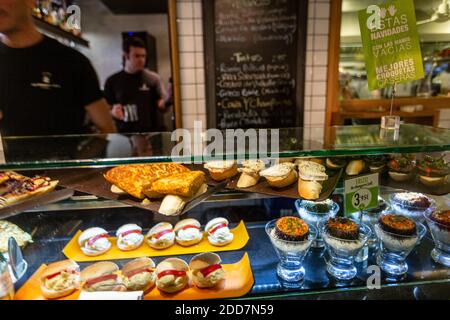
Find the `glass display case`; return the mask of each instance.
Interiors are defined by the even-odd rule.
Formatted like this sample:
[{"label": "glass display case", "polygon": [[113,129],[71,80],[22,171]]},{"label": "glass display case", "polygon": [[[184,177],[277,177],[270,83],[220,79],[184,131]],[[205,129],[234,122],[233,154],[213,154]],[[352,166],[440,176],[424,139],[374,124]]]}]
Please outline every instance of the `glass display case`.
[{"label": "glass display case", "polygon": [[[6,218],[32,235],[34,241],[23,248],[23,255],[28,265],[26,272],[15,284],[16,291],[20,290],[41,265],[65,259],[64,249],[79,231],[92,227],[102,227],[112,236],[121,225],[135,223],[141,226],[145,233],[158,222],[176,223],[184,218],[196,218],[202,226],[215,217],[225,217],[233,228],[243,220],[250,240],[241,249],[218,252],[224,264],[235,263],[248,253],[254,283],[249,292],[236,298],[249,299],[273,298],[330,299],[409,298],[413,299],[450,298],[450,268],[434,260],[431,253],[439,245],[445,255],[450,245],[435,242],[429,228],[423,220],[426,232],[415,244],[405,259],[408,266],[407,273],[399,277],[392,277],[381,271],[379,284],[376,280],[377,253],[381,248],[376,236],[368,237],[369,243],[355,251],[356,276],[349,280],[338,280],[327,272],[330,255],[328,245],[313,245],[303,258],[304,279],[294,285],[281,279],[277,274],[279,258],[266,231],[268,221],[288,216],[300,217],[301,197],[285,196],[225,187],[219,189],[182,216],[165,216],[153,211],[134,206],[120,198],[106,198],[94,193],[80,192],[77,186],[74,195],[67,199],[33,208]],[[304,140],[302,128],[281,129],[276,132],[279,137],[278,151],[266,153],[266,157],[282,162],[293,162],[298,158],[319,158],[325,166],[328,159],[364,160],[368,169],[370,159],[386,161],[379,175],[380,193],[380,215],[393,212],[390,206],[392,195],[407,192],[420,192],[432,200],[438,210],[446,210],[450,202],[448,194],[450,189],[447,174],[439,186],[427,186],[421,183],[418,170],[406,181],[393,181],[387,163],[391,157],[414,155],[413,164],[419,164],[427,155],[445,159],[450,148],[450,130],[414,125],[402,125],[398,132],[385,132],[375,125],[365,126],[333,127],[324,142]],[[135,135],[98,135],[31,137],[2,137],[6,161],[0,165],[0,170],[15,170],[28,176],[43,175],[56,179],[71,174],[78,179],[78,184],[82,185],[94,175],[99,177],[106,170],[118,165],[141,163],[175,162],[194,163],[200,168],[210,158],[201,153],[190,155],[174,155],[171,150],[180,141],[172,138],[171,133],[150,133]],[[351,178],[341,171],[340,179],[332,187],[328,202],[339,207],[333,215],[344,216],[344,179]],[[258,157],[249,146],[238,151],[214,154],[238,159]],[[368,225],[367,233],[374,229],[376,208],[365,214],[374,224],[366,223],[365,216],[362,221]],[[157,263],[166,258],[163,251],[153,260]],[[188,262],[193,254],[176,255]],[[62,180],[58,188],[71,187]],[[121,267],[127,258],[114,261]],[[79,262],[81,269],[92,263]],[[316,233],[320,229],[319,225],[313,227]],[[308,204],[308,210],[313,211],[312,204]],[[372,284],[379,290],[370,290]]]}]

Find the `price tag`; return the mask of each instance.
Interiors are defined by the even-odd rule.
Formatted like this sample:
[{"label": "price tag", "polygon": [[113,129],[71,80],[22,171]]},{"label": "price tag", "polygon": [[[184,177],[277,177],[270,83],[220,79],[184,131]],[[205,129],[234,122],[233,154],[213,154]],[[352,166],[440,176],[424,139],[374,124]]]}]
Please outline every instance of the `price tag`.
[{"label": "price tag", "polygon": [[378,203],[379,185],[379,173],[374,174],[366,175],[351,179],[345,180],[344,186],[345,210],[346,215],[349,215],[353,213],[368,209],[377,207]]}]

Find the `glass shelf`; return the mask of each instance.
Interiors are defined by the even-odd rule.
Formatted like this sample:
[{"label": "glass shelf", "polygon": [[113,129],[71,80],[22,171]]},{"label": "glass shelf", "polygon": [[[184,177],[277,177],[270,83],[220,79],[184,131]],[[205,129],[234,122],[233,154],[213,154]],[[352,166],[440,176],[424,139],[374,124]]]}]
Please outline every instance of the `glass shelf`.
[{"label": "glass shelf", "polygon": [[[305,260],[306,277],[302,287],[296,289],[283,287],[276,275],[276,266],[279,261],[263,228],[267,221],[288,214],[295,214],[294,199],[276,198],[238,201],[229,201],[226,205],[212,202],[201,204],[182,217],[164,217],[153,215],[135,208],[113,208],[106,210],[100,208],[89,210],[62,210],[57,213],[40,211],[17,216],[10,220],[32,234],[35,242],[24,248],[24,257],[29,265],[27,273],[16,285],[17,290],[32,275],[41,264],[65,259],[62,250],[76,232],[94,226],[104,227],[111,234],[121,225],[135,221],[146,229],[160,221],[166,221],[174,224],[182,218],[196,218],[203,226],[208,221],[218,216],[226,217],[234,227],[240,220],[244,220],[250,237],[248,244],[242,250],[223,252],[219,253],[224,263],[233,263],[239,260],[244,253],[248,252],[255,282],[253,289],[242,299],[247,299],[304,297],[327,294],[336,297],[352,292],[367,293],[367,278],[371,275],[367,271],[368,266],[375,264],[373,251],[370,252],[369,260],[364,263],[357,263],[358,276],[349,282],[337,282],[328,275],[325,268],[328,257],[323,249],[311,249]],[[384,273],[381,279],[381,290],[371,290],[383,292],[391,287],[434,285],[447,284],[446,295],[450,281],[450,269],[433,262],[430,255],[433,245],[432,236],[428,233],[407,259],[409,270],[405,278],[394,282],[386,280]],[[435,198],[436,201],[445,202],[449,201],[449,196]],[[178,256],[188,262],[192,255]],[[121,267],[127,260],[114,260]],[[155,263],[161,262],[165,257],[155,257]],[[82,269],[91,263],[80,263]],[[386,200],[389,194],[382,193]],[[392,297],[398,299],[399,295]]]},{"label": "glass shelf", "polygon": [[[128,134],[86,135],[47,136],[35,137],[2,137],[6,162],[0,165],[0,169],[39,169],[112,166],[121,164],[159,162],[190,162],[201,163],[212,158],[201,156],[206,144],[200,141],[199,148],[195,148],[192,143],[192,150],[200,150],[192,155],[185,154],[172,156],[172,151],[178,142],[172,139],[173,134],[169,132],[160,133]],[[216,152],[214,157],[228,157],[238,159],[264,157],[280,158],[291,157],[364,155],[394,153],[437,152],[450,150],[450,130],[410,124],[405,124],[400,127],[398,137],[394,139],[392,131],[383,133],[378,125],[354,126],[338,126],[332,127],[324,142],[304,139],[313,132],[323,133],[323,127],[301,128],[287,128],[278,130],[279,144],[278,151],[270,153],[271,147],[269,142],[266,154],[255,153],[249,146],[249,138],[240,151],[235,147],[229,152]],[[265,136],[270,143],[272,134],[276,137],[274,129],[259,129],[252,132],[256,137]],[[233,138],[233,135],[227,140],[224,132],[223,147]],[[185,131],[191,134],[192,142],[196,142],[194,132]],[[237,145],[237,138],[233,141]],[[202,139],[200,134],[198,140]]]}]

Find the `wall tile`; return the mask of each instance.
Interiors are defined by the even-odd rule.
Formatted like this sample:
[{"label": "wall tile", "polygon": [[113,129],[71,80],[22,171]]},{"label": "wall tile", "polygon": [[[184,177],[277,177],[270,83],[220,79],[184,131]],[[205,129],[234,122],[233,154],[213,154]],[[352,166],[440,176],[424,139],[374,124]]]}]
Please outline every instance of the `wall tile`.
[{"label": "wall tile", "polygon": [[328,63],[328,55],[327,51],[314,51],[313,58],[313,64],[316,66],[326,66]]},{"label": "wall tile", "polygon": [[195,50],[195,40],[194,36],[180,36],[179,39],[179,52],[194,52]]},{"label": "wall tile", "polygon": [[186,85],[182,84],[181,87],[181,99],[196,99],[196,86],[194,85]]},{"label": "wall tile", "polygon": [[181,2],[177,3],[177,17],[180,18],[192,18],[194,17],[193,4],[189,2]]},{"label": "wall tile", "polygon": [[322,50],[327,51],[328,49],[328,40],[329,42],[328,36],[322,35],[318,35],[314,36],[314,50]]},{"label": "wall tile", "polygon": [[203,51],[204,49],[203,36],[195,36],[195,50],[198,51]]},{"label": "wall tile", "polygon": [[309,65],[307,65],[305,69],[305,81],[312,81],[313,79],[313,67]]},{"label": "wall tile", "polygon": [[312,95],[315,96],[325,96],[326,94],[326,82],[314,82],[312,86]]},{"label": "wall tile", "polygon": [[307,29],[307,33],[308,35],[313,34],[315,33],[314,26],[315,26],[314,21],[314,19],[308,19]]},{"label": "wall tile", "polygon": [[307,51],[306,54],[306,64],[307,66],[311,66],[313,63],[313,51]]},{"label": "wall tile", "polygon": [[330,16],[330,4],[328,3],[316,3],[315,6],[315,18],[327,18],[327,20]]},{"label": "wall tile", "polygon": [[314,50],[314,36],[312,34],[307,36],[307,50],[310,51]]},{"label": "wall tile", "polygon": [[195,66],[195,54],[193,53],[181,53],[179,54],[180,68],[194,68]]},{"label": "wall tile", "polygon": [[195,53],[195,64],[197,68],[203,68],[204,66],[204,56],[203,52],[199,52]]},{"label": "wall tile", "polygon": [[196,115],[183,115],[183,127],[187,129],[193,129],[194,127],[194,122],[196,119]]},{"label": "wall tile", "polygon": [[194,2],[193,5],[193,14],[194,18],[202,18],[202,6],[201,2]]},{"label": "wall tile", "polygon": [[202,84],[206,83],[205,82],[205,72],[203,68],[197,68],[196,71],[196,79],[197,83]]},{"label": "wall tile", "polygon": [[196,82],[196,69],[190,68],[186,69],[180,69],[180,79],[182,84],[195,84]]},{"label": "wall tile", "polygon": [[206,113],[206,100],[204,99],[199,99],[197,102],[197,111],[200,113]]},{"label": "wall tile", "polygon": [[325,119],[325,112],[321,111],[312,111],[311,114],[311,124],[314,125],[324,125]]},{"label": "wall tile", "polygon": [[197,35],[203,35],[203,23],[201,19],[194,19],[194,34]]},{"label": "wall tile", "polygon": [[177,19],[178,25],[177,23],[177,28],[178,34],[182,36],[185,35],[194,35],[194,24],[192,19]]},{"label": "wall tile", "polygon": [[318,19],[314,20],[314,33],[318,35],[328,35],[329,33],[329,20],[327,19]]},{"label": "wall tile", "polygon": [[197,99],[205,99],[205,85],[201,84],[198,84],[196,89],[197,91]]},{"label": "wall tile", "polygon": [[304,101],[304,108],[306,111],[310,111],[312,106],[312,104],[311,106],[312,100],[310,96],[305,96]]},{"label": "wall tile", "polygon": [[197,102],[194,100],[182,100],[181,102],[182,110],[182,114],[196,114],[197,112]]},{"label": "wall tile", "polygon": [[307,81],[305,84],[305,96],[311,96],[312,94],[312,82]]},{"label": "wall tile", "polygon": [[312,76],[313,74],[313,80],[316,81],[326,81],[327,79],[327,67],[318,67],[314,66],[313,69]]},{"label": "wall tile", "polygon": [[326,98],[323,96],[313,96],[311,99],[311,110],[318,111],[325,111],[326,107]]}]

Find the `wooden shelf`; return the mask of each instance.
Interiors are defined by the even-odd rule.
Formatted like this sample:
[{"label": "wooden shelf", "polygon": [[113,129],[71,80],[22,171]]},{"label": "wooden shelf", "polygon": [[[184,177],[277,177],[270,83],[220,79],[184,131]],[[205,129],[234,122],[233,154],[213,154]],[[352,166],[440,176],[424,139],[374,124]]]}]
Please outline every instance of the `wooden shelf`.
[{"label": "wooden shelf", "polygon": [[[376,110],[380,109],[389,110],[391,102],[391,99],[373,99],[367,100],[355,99],[350,100],[345,100],[340,102],[340,106],[343,111],[352,112],[356,112]],[[450,97],[440,97],[422,98],[413,97],[409,98],[395,98],[394,105],[397,110],[399,106],[410,105],[423,105],[425,110],[441,109],[450,108]]]},{"label": "wooden shelf", "polygon": [[[398,111],[394,111],[392,115],[399,116],[407,123],[415,123],[437,127],[439,123],[439,110],[426,110],[424,111],[406,112]],[[344,125],[346,119],[379,119],[383,116],[391,114],[387,111],[383,111],[379,112],[375,111],[372,112],[368,111],[342,111],[338,112],[333,112],[333,121],[332,125]]]},{"label": "wooden shelf", "polygon": [[67,40],[72,41],[77,44],[85,47],[89,47],[89,42],[81,37],[75,35],[56,26],[36,17],[34,17],[33,16],[36,27],[53,35],[63,38]]}]

